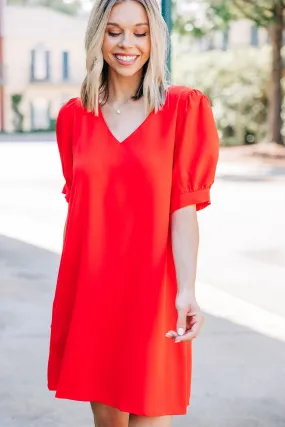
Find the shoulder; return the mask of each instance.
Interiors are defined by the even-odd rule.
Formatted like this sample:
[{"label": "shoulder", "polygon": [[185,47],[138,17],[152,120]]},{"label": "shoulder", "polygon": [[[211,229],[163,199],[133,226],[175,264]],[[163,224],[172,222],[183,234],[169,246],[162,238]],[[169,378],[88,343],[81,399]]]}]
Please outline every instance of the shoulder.
[{"label": "shoulder", "polygon": [[81,102],[80,98],[72,98],[60,107],[56,121],[56,129],[57,139],[64,140],[69,139],[75,123],[75,114],[79,107]]},{"label": "shoulder", "polygon": [[81,106],[81,102],[80,98],[76,97],[77,98],[72,98],[69,100],[64,104],[61,107],[58,114],[58,118],[63,119],[65,118],[68,119],[73,116],[76,110]]},{"label": "shoulder", "polygon": [[168,89],[170,99],[178,106],[182,109],[187,109],[194,105],[197,105],[203,102],[209,103],[209,100],[205,94],[199,90],[188,86],[182,85],[171,85]]}]

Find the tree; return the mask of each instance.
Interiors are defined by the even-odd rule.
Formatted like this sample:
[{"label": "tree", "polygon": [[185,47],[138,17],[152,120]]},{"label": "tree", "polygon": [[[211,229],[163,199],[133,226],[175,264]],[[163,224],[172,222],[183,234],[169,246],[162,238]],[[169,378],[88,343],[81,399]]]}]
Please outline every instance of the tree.
[{"label": "tree", "polygon": [[268,122],[268,141],[283,144],[283,139],[281,134],[282,120],[282,96],[283,98],[281,82],[283,71],[283,66],[281,52],[283,41],[284,18],[285,8],[285,0],[232,0],[232,3],[238,14],[252,20],[260,27],[264,27],[268,29],[270,41],[272,49],[272,63],[270,84],[269,97]]},{"label": "tree", "polygon": [[181,52],[176,58],[173,74],[174,79],[177,84],[184,84],[196,87],[203,91],[211,100],[222,145],[235,145],[246,144],[264,140],[267,134],[267,122],[268,100],[267,94],[270,71],[270,46],[265,46],[258,50],[251,47],[233,50],[212,50],[201,53],[195,53]]},{"label": "tree", "polygon": [[[254,22],[259,27],[267,28],[272,51],[272,60],[271,73],[268,97],[269,101],[268,112],[268,131],[267,140],[279,144],[283,144],[283,140],[281,132],[282,124],[282,88],[281,83],[283,71],[283,66],[281,52],[283,41],[283,37],[285,6],[285,0],[206,0],[190,0],[190,4],[199,3],[204,9],[204,23],[201,28],[201,19],[198,28],[198,33],[194,17],[190,18],[190,22],[194,29],[194,35],[204,34],[209,27],[213,30],[227,27],[231,21],[242,18],[246,18]],[[180,16],[178,23],[180,30],[185,31],[185,20]],[[210,21],[213,27],[208,26]]]}]

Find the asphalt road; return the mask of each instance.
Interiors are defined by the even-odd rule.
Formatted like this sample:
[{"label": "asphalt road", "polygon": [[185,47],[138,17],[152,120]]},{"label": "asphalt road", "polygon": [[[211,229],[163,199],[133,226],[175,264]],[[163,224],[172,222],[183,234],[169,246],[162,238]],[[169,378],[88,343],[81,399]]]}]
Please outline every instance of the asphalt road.
[{"label": "asphalt road", "polygon": [[[187,416],[174,418],[174,426],[217,427],[285,427],[284,397],[285,393],[285,204],[285,180],[283,174],[263,173],[242,166],[221,165],[212,194],[212,206],[199,214],[201,237],[197,290],[201,305],[208,316],[200,336],[194,343],[194,361],[191,405]],[[52,143],[0,143],[0,383],[0,427],[93,426],[89,405],[54,399],[53,394],[46,389],[46,370],[51,306],[61,248],[63,226],[67,207],[65,200],[60,193],[63,183],[56,146]]]}]

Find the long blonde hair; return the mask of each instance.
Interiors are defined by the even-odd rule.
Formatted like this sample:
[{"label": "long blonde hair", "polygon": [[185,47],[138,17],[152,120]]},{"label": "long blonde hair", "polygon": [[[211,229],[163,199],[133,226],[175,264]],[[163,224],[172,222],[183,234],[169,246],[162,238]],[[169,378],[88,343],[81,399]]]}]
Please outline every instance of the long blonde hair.
[{"label": "long blonde hair", "polygon": [[[145,111],[149,114],[154,108],[156,113],[165,103],[167,90],[169,86],[168,73],[166,60],[169,49],[169,34],[167,26],[163,19],[158,5],[157,0],[134,0],[144,6],[148,16],[150,28],[151,46],[150,58],[143,67],[142,79],[134,99],[138,99],[144,95],[145,103]],[[85,37],[86,63],[86,76],[81,87],[81,100],[83,105],[88,111],[92,111],[98,116],[99,94],[105,93],[105,102],[108,97],[108,65],[104,60],[102,52],[102,46],[106,27],[109,15],[113,6],[117,3],[129,0],[96,0],[90,15]]]}]

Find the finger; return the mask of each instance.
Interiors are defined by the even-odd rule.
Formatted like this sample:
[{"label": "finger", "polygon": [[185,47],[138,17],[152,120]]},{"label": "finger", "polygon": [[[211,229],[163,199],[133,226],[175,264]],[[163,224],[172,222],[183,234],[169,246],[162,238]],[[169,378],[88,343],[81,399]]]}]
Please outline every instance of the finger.
[{"label": "finger", "polygon": [[178,309],[177,311],[178,315],[177,324],[177,332],[179,336],[181,336],[185,333],[186,329],[187,314],[187,310],[185,309]]},{"label": "finger", "polygon": [[200,329],[200,325],[197,323],[195,323],[191,329],[186,332],[183,336],[179,336],[175,339],[175,343],[176,342],[190,341],[197,337]]},{"label": "finger", "polygon": [[184,342],[192,341],[193,339],[197,337],[198,334],[193,332],[194,331],[190,331],[188,332],[182,336],[180,336],[175,339],[175,343]]},{"label": "finger", "polygon": [[176,338],[178,336],[176,331],[171,330],[166,333],[166,337],[172,338]]}]

